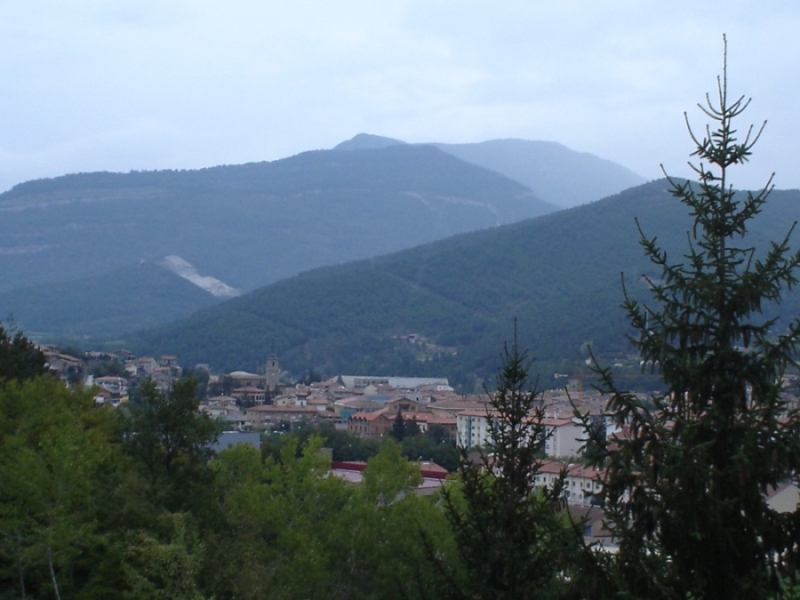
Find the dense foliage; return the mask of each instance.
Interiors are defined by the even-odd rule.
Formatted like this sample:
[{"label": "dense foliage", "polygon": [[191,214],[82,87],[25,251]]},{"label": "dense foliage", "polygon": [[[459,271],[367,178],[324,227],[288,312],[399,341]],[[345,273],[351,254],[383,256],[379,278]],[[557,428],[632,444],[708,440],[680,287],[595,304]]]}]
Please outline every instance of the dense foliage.
[{"label": "dense foliage", "polygon": [[23,316],[28,333],[51,334],[58,332],[57,338],[61,341],[75,339],[86,345],[86,336],[107,340],[115,339],[120,333],[165,324],[186,316],[194,311],[218,303],[220,299],[151,261],[144,261],[78,280],[36,285],[13,290],[0,294],[0,306],[17,311]]},{"label": "dense foliage", "polygon": [[275,456],[241,444],[215,456],[208,448],[216,433],[215,426],[197,412],[193,380],[182,381],[166,396],[148,384],[139,392],[140,403],[125,409],[96,408],[90,393],[68,390],[60,381],[46,376],[22,382],[0,382],[0,588],[0,598],[185,598],[419,598],[433,585],[433,573],[425,566],[421,530],[445,558],[454,552],[444,513],[432,499],[409,493],[419,480],[418,466],[402,457],[400,446],[388,441],[369,459],[363,483],[356,486],[329,475],[329,459],[319,452],[323,439],[313,435],[303,444],[287,434]]},{"label": "dense foliage", "polygon": [[319,452],[324,438],[306,434],[304,443],[287,434],[273,453],[261,452],[249,446],[236,446],[216,455],[210,448],[219,431],[216,423],[197,411],[196,381],[190,378],[175,383],[166,394],[149,381],[138,387],[131,401],[117,409],[96,406],[91,391],[71,390],[56,378],[41,373],[43,359],[21,333],[8,341],[14,352],[0,352],[0,369],[11,374],[0,382],[0,561],[0,598],[114,599],[293,598],[421,598],[433,584],[433,572],[426,567],[420,533],[433,542],[442,557],[453,556],[452,541],[444,514],[433,500],[410,493],[419,480],[419,467],[402,457],[400,445],[386,440],[369,458],[362,485],[355,486],[329,474],[329,459]]},{"label": "dense foliage", "polygon": [[20,331],[14,331],[12,326],[8,330],[0,324],[0,382],[11,379],[20,381],[33,378],[46,372],[46,359],[42,352]]},{"label": "dense foliage", "polygon": [[[296,428],[292,432],[292,436],[297,439],[301,448],[313,437],[319,437],[326,448],[330,449],[332,461],[367,461],[379,453],[383,445],[390,442],[389,438],[363,438],[338,429],[328,423],[318,427],[309,425]],[[446,438],[446,432],[439,426],[433,425],[424,433],[419,432],[417,427],[406,423],[407,428],[399,441],[400,453],[410,461],[431,461],[453,473],[458,468],[459,458],[455,442]],[[284,434],[274,433],[262,436],[262,454],[276,459],[280,456],[284,443]]]}]

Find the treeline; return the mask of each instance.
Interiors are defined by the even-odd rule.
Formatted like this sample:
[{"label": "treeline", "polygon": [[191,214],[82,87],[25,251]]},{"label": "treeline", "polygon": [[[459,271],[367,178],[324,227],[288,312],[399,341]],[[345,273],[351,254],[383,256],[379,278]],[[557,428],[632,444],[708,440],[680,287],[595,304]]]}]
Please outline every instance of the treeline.
[{"label": "treeline", "polygon": [[[448,439],[445,429],[438,425],[429,426],[427,432],[421,432],[413,420],[405,420],[400,416],[394,420],[392,428],[386,437],[378,438],[363,438],[338,429],[327,423],[317,427],[311,425],[298,427],[290,433],[299,443],[299,449],[309,443],[312,437],[317,437],[331,453],[332,461],[367,461],[378,454],[386,443],[399,444],[401,455],[411,461],[431,461],[453,473],[458,469],[459,457],[455,441]],[[285,434],[273,433],[262,436],[262,455],[276,458],[280,457],[284,444]]]},{"label": "treeline", "polygon": [[399,444],[385,443],[369,461],[362,485],[355,486],[329,475],[329,459],[319,452],[323,439],[312,435],[303,443],[288,435],[274,454],[239,445],[214,455],[209,448],[217,434],[217,424],[198,413],[193,380],[182,381],[166,396],[149,384],[140,388],[137,401],[126,411],[95,407],[90,392],[68,390],[59,380],[43,375],[23,381],[8,380],[0,388],[0,598],[302,598],[307,597],[362,598],[418,597],[434,574],[427,567],[421,535],[445,556],[454,551],[445,515],[434,500],[409,493],[419,481],[419,469],[401,455]]},{"label": "treeline", "polygon": [[[0,598],[250,599],[273,598],[484,598],[490,589],[509,599],[546,596],[582,586],[581,571],[567,566],[581,547],[580,528],[570,524],[557,491],[541,497],[531,480],[532,463],[514,460],[507,464],[528,474],[509,495],[505,480],[472,463],[434,428],[422,436],[411,422],[396,418],[389,438],[375,444],[326,428],[266,437],[261,450],[241,444],[216,454],[210,449],[219,432],[218,423],[198,411],[197,382],[191,378],[178,381],[166,395],[150,381],[138,387],[124,408],[97,407],[89,390],[71,389],[45,372],[44,359],[22,335],[3,335],[0,342],[0,439]],[[420,468],[407,455],[437,460],[459,469],[466,486],[451,481],[440,495],[420,496],[413,492],[421,481]],[[330,455],[321,451],[324,443],[338,460],[368,460],[362,483],[355,485],[330,475]],[[484,505],[498,521],[479,519],[476,532],[492,533],[489,544],[464,529]],[[539,518],[544,518],[558,546],[543,541]],[[539,561],[526,563],[524,550],[546,550]],[[496,580],[494,571],[516,570],[514,581]],[[476,560],[493,555],[488,571],[472,569]],[[545,586],[522,591],[518,584],[531,578]]]},{"label": "treeline", "polygon": [[[598,202],[516,224],[452,238],[380,258],[305,273],[196,313],[193,317],[128,340],[142,353],[175,353],[185,364],[208,363],[218,370],[235,370],[262,363],[266,349],[276,348],[283,366],[296,376],[312,367],[329,377],[344,372],[402,373],[421,376],[446,374],[462,391],[480,391],[482,381],[491,380],[499,365],[496,349],[507,339],[512,318],[518,317],[520,342],[536,357],[541,374],[574,373],[588,357],[588,344],[598,356],[612,363],[631,352],[626,336],[632,331],[621,310],[620,273],[624,272],[628,293],[637,300],[647,298],[649,287],[644,277],[658,278],[660,271],[643,257],[637,239],[636,218],[645,230],[658,232],[658,240],[670,256],[681,257],[692,218],[669,195],[669,183],[662,179]],[[754,246],[764,247],[783,223],[798,220],[798,191],[775,192],[769,205],[747,227]],[[800,295],[792,291],[780,307],[765,307],[770,316],[800,313]],[[398,336],[417,333],[434,347],[400,341]]]}]

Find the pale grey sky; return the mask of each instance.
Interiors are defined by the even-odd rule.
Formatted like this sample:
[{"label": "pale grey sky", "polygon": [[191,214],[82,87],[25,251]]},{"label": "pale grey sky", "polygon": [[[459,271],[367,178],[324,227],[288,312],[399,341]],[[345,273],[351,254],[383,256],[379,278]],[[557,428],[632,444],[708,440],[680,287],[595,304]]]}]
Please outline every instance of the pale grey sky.
[{"label": "pale grey sky", "polygon": [[757,187],[774,169],[778,188],[800,187],[800,104],[797,99],[800,61],[800,2],[685,0],[660,1],[532,0],[479,1],[467,0],[227,0],[0,0],[0,191],[24,180],[81,171],[192,168],[283,158],[310,149],[328,148],[362,131],[415,142],[470,142],[509,137],[552,141],[619,162],[649,179],[659,177],[661,162],[671,174],[684,175],[691,146],[683,128],[683,110],[700,126],[702,118],[695,106],[712,87],[721,68],[722,33],[728,34],[730,92],[754,97],[745,123],[770,121],[750,166],[732,176],[738,187]]}]

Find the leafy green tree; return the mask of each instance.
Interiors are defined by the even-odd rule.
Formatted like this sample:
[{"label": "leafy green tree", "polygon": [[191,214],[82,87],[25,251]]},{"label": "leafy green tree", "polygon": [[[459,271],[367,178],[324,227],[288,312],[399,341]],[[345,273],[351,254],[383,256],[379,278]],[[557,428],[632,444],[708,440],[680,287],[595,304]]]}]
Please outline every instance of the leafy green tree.
[{"label": "leafy green tree", "polygon": [[685,255],[677,262],[642,232],[641,243],[646,255],[662,273],[649,281],[652,301],[644,305],[626,296],[624,306],[636,333],[632,340],[645,364],[661,374],[667,391],[650,406],[616,386],[609,369],[601,369],[604,390],[612,395],[608,406],[624,435],[614,436],[606,449],[609,473],[605,486],[607,509],[620,546],[611,577],[626,597],[727,599],[764,598],[778,591],[782,575],[794,573],[799,556],[800,510],[780,515],[768,507],[765,496],[769,489],[796,476],[800,469],[800,417],[785,404],[783,374],[794,361],[800,328],[797,320],[782,334],[774,330],[776,322],[760,314],[767,304],[780,302],[783,290],[796,285],[800,254],[790,252],[788,235],[762,252],[745,243],[749,222],[760,212],[772,187],[771,179],[759,193],[735,193],[729,180],[729,168],[746,162],[762,130],[749,129],[739,138],[733,122],[750,104],[746,97],[729,98],[725,63],[715,96],[699,107],[711,122],[700,137],[688,126],[695,148],[697,184],[672,179],[672,194],[688,207],[694,221]]},{"label": "leafy green tree", "polygon": [[91,370],[92,375],[96,377],[114,376],[123,377],[127,375],[124,363],[116,359],[113,360],[101,362],[95,365]]},{"label": "leafy green tree", "polygon": [[205,596],[198,587],[199,572],[202,567],[202,546],[187,524],[185,516],[181,514],[168,515],[172,528],[170,538],[163,541],[144,531],[136,532],[129,541],[122,566],[125,581],[128,587],[121,596],[126,600],[204,600]]},{"label": "leafy green tree", "polygon": [[404,456],[413,461],[426,460],[430,460],[452,472],[457,470],[459,462],[459,456],[457,448],[454,442],[449,440],[443,439],[437,442],[437,436],[430,431],[407,437],[402,441],[402,452]]},{"label": "leafy green tree", "polygon": [[392,427],[388,434],[398,442],[402,442],[407,438],[419,435],[420,431],[419,427],[415,419],[408,420],[404,418],[400,409],[398,409],[396,416],[392,423]]},{"label": "leafy green tree", "polygon": [[489,418],[489,441],[482,450],[480,464],[471,463],[463,448],[459,467],[460,489],[447,488],[444,496],[447,515],[452,526],[465,576],[460,581],[455,571],[449,573],[445,565],[441,565],[445,581],[442,592],[446,597],[485,599],[520,599],[557,597],[566,591],[568,568],[579,547],[580,533],[563,519],[563,474],[552,488],[537,487],[535,479],[542,466],[541,443],[545,438],[544,411],[535,385],[529,381],[530,362],[517,346],[516,335],[513,345],[505,348],[502,366],[497,376],[496,390],[492,393],[487,414]]},{"label": "leafy green tree", "polygon": [[419,469],[401,456],[398,444],[390,440],[370,459],[362,482],[355,485],[330,475],[328,458],[319,452],[323,440],[312,435],[298,454],[299,441],[292,436],[283,436],[283,453],[278,459],[268,456],[262,464],[257,450],[245,446],[226,449],[212,463],[216,476],[216,487],[228,527],[215,546],[215,566],[221,581],[214,587],[219,597],[256,598],[294,598],[367,599],[420,598],[431,582],[418,532],[422,529],[438,551],[446,554],[453,549],[445,516],[436,502],[411,492],[420,479]]},{"label": "leafy green tree", "polygon": [[434,424],[429,426],[427,432],[426,432],[437,444],[447,442],[448,438],[447,432],[444,426],[438,424]]},{"label": "leafy green tree", "polygon": [[220,432],[220,425],[207,415],[198,412],[199,401],[196,395],[197,384],[195,379],[189,378],[175,383],[167,395],[162,393],[151,380],[143,383],[137,391],[137,401],[131,401],[128,413],[122,420],[124,446],[145,477],[151,489],[153,500],[171,511],[186,510],[190,508],[201,509],[205,506],[202,499],[206,497],[212,477],[208,464],[213,455],[212,445]]},{"label": "leafy green tree", "polygon": [[0,590],[13,590],[12,597],[48,597],[63,598],[90,597],[102,584],[95,579],[95,567],[102,561],[109,542],[109,535],[104,526],[103,499],[108,496],[115,485],[114,473],[122,455],[112,443],[113,423],[109,410],[95,409],[93,399],[88,392],[68,390],[58,379],[40,377],[23,383],[12,381],[0,385],[0,550]]},{"label": "leafy green tree", "polygon": [[396,441],[401,442],[407,435],[407,426],[405,420],[402,415],[401,411],[398,409],[395,419],[393,420],[391,429],[389,433]]}]

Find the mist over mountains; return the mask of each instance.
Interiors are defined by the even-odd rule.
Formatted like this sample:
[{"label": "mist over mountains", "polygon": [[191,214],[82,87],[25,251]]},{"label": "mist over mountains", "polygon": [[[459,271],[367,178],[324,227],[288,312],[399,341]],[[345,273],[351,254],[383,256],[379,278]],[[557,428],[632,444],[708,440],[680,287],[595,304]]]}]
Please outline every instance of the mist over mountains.
[{"label": "mist over mountains", "polygon": [[[576,206],[600,199],[645,182],[643,178],[623,166],[587,153],[578,153],[556,142],[538,141],[515,139],[500,139],[468,144],[451,144],[435,143],[429,144],[467,162],[493,170],[525,185],[533,191],[538,197],[562,208]],[[396,139],[366,134],[361,134],[336,146],[336,150],[365,150],[383,148],[406,143]]]}]

